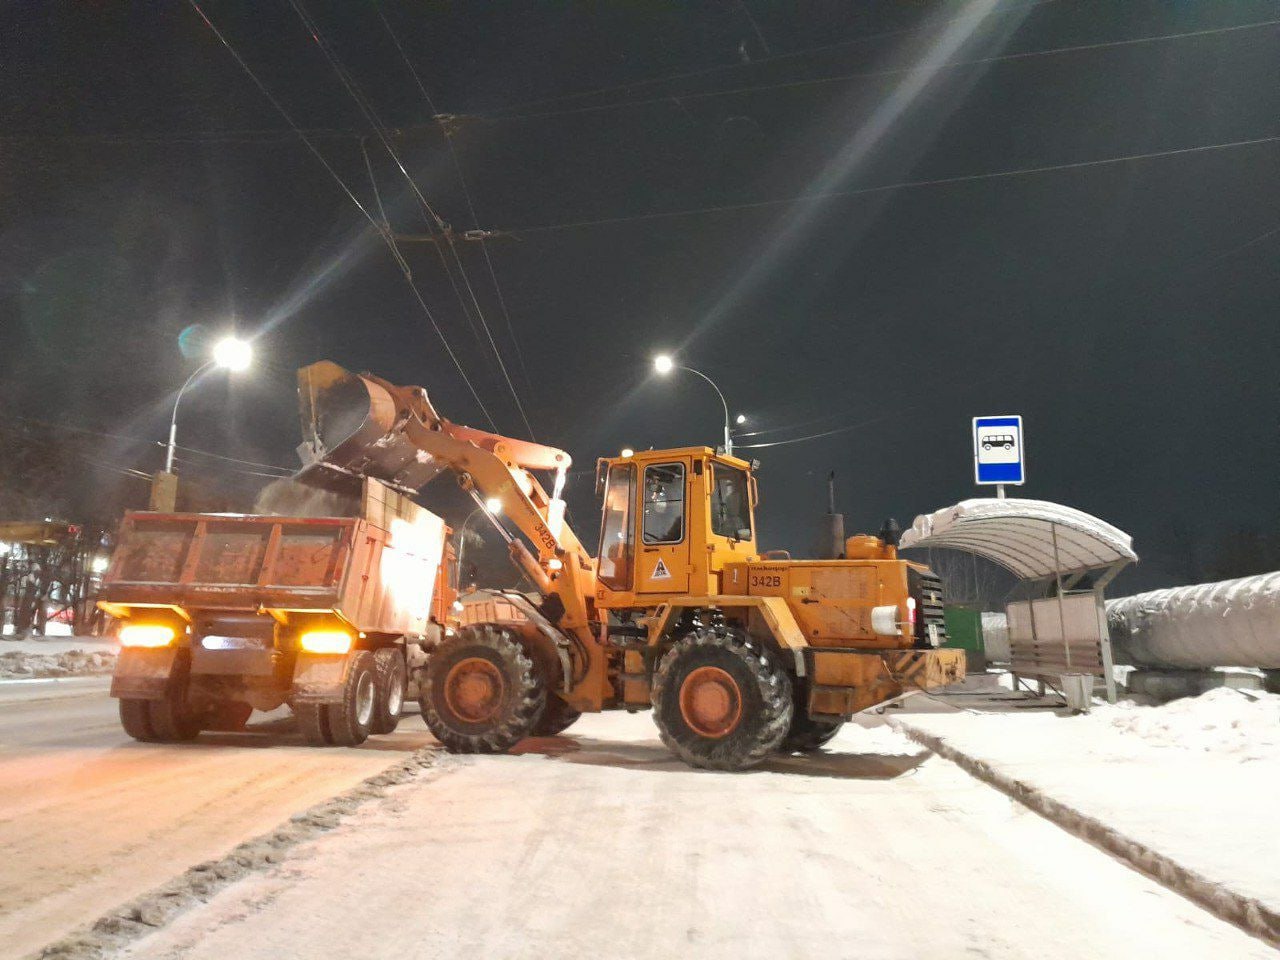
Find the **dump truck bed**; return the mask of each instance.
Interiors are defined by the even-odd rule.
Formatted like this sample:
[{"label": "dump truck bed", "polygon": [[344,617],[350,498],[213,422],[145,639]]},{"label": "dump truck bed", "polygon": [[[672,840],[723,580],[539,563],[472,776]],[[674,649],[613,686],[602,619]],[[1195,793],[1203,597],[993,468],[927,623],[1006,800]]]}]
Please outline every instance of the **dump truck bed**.
[{"label": "dump truck bed", "polygon": [[100,599],[108,613],[131,607],[159,606],[207,611],[334,611],[360,632],[420,636],[447,591],[441,588],[446,529],[441,519],[385,487],[368,485],[361,517],[291,517],[225,514],[177,514],[130,512],[123,522],[117,547],[103,581]]}]

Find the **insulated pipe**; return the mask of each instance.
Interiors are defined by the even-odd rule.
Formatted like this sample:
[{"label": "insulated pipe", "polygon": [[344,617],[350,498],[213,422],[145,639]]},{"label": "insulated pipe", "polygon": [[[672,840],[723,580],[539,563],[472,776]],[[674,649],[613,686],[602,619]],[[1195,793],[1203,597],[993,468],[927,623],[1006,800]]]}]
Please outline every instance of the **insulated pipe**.
[{"label": "insulated pipe", "polygon": [[1226,666],[1280,669],[1280,571],[1240,579],[1153,591],[1108,601],[1106,607],[1109,632],[1119,660],[1141,666],[1198,669]]}]

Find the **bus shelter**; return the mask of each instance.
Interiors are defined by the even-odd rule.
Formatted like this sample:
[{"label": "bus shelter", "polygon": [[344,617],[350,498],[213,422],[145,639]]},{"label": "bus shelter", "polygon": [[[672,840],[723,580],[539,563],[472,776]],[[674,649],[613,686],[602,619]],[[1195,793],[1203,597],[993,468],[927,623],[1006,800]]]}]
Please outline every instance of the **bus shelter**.
[{"label": "bus shelter", "polygon": [[1103,682],[1109,702],[1115,702],[1115,683],[1110,639],[1107,630],[1104,589],[1127,564],[1137,561],[1130,535],[1092,515],[1062,504],[1039,500],[974,498],[917,518],[901,539],[901,548],[946,548],[972,553],[1001,565],[1020,579],[1006,602],[1012,674],[1064,690],[1067,676],[1086,673]]}]

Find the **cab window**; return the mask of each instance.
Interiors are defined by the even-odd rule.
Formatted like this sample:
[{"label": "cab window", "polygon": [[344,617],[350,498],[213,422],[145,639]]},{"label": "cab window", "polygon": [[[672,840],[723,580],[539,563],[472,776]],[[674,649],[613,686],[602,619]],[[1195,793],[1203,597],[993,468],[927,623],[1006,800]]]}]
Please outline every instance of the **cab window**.
[{"label": "cab window", "polygon": [[736,540],[750,540],[752,533],[748,475],[745,471],[717,462],[712,462],[711,525],[714,534]]},{"label": "cab window", "polygon": [[642,531],[643,541],[646,545],[676,543],[684,540],[685,514],[685,471],[682,463],[649,465],[644,471],[644,502]]},{"label": "cab window", "polygon": [[632,579],[633,538],[630,506],[633,502],[636,470],[633,464],[614,466],[609,472],[605,493],[599,554],[598,575],[601,582],[615,590],[630,590]]}]

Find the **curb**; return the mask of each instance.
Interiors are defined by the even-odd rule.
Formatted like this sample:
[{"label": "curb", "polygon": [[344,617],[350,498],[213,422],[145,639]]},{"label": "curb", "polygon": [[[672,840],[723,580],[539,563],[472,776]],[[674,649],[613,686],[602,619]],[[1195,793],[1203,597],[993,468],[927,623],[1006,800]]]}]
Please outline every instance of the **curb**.
[{"label": "curb", "polygon": [[976,778],[994,787],[1061,828],[1125,862],[1129,866],[1192,901],[1212,914],[1275,947],[1280,947],[1280,911],[1258,899],[1234,892],[1192,870],[1097,819],[1051,797],[1036,787],[1002,772],[989,763],[962,752],[940,737],[915,728],[900,718],[886,718],[891,728],[957,765]]},{"label": "curb", "polygon": [[100,916],[97,920],[30,955],[33,960],[99,960],[166,925],[186,910],[209,901],[219,891],[244,877],[282,862],[291,848],[332,829],[369,802],[386,796],[388,788],[412,781],[437,765],[440,747],[425,747],[342,793],[314,805],[266,833],[240,843],[221,858],[196,864],[157,888]]}]

